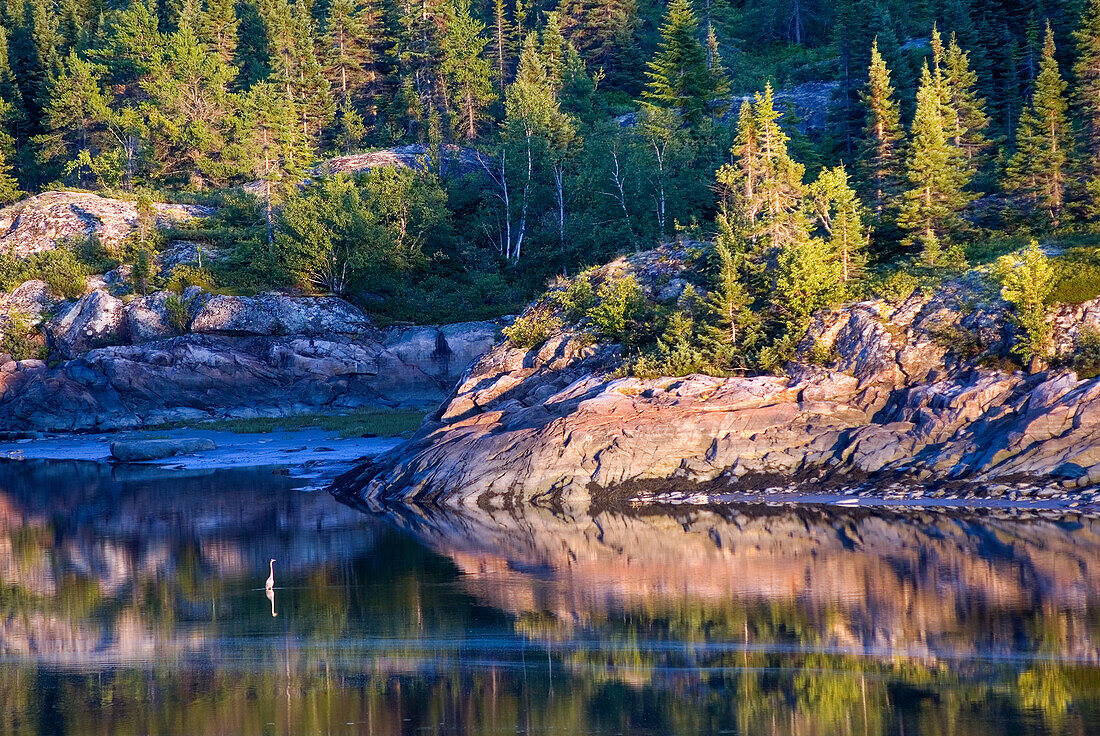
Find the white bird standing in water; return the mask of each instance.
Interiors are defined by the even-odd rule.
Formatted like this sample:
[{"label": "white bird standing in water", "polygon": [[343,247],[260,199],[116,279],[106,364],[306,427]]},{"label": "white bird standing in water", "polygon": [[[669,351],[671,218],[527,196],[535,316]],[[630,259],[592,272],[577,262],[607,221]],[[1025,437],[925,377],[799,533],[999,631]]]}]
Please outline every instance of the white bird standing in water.
[{"label": "white bird standing in water", "polygon": [[265,583],[265,590],[270,591],[274,589],[274,582],[275,584],[273,566],[275,559],[270,559],[269,564],[270,571],[267,579]]}]

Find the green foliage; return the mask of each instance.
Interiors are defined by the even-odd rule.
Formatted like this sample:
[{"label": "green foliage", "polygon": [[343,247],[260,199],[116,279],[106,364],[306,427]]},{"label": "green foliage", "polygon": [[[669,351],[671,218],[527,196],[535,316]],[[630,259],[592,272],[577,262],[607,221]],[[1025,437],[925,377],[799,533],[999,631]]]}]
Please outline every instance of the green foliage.
[{"label": "green foliage", "polygon": [[437,180],[406,169],[384,169],[371,170],[357,181],[345,176],[330,177],[290,197],[282,210],[275,246],[279,262],[300,286],[347,295],[354,285],[361,284],[367,278],[385,278],[421,265],[424,258],[423,246],[444,233],[446,197]]},{"label": "green foliage", "polygon": [[1009,161],[1006,170],[1005,189],[1018,194],[1029,209],[1032,218],[1051,228],[1058,227],[1065,202],[1066,170],[1072,143],[1067,115],[1066,82],[1062,79],[1056,58],[1053,32],[1048,22],[1042,56],[1030,106],[1023,110],[1016,133],[1016,152]]},{"label": "green foliage", "polygon": [[697,124],[706,112],[708,104],[717,96],[717,81],[708,67],[707,54],[698,36],[698,21],[688,0],[671,0],[660,29],[661,41],[655,56],[649,63],[647,72],[648,82],[642,97],[648,105],[675,111],[690,126]]},{"label": "green foliage", "polygon": [[47,350],[41,340],[36,339],[37,331],[30,317],[17,311],[7,313],[5,320],[0,321],[0,353],[8,353],[14,360],[45,359]]},{"label": "green foliage", "polygon": [[178,333],[183,333],[188,329],[190,322],[190,318],[186,304],[178,294],[169,294],[165,301],[165,308],[168,318],[169,325]]},{"label": "green foliage", "polygon": [[997,272],[1002,284],[1001,296],[1015,307],[1014,321],[1024,334],[1024,338],[1012,350],[1020,355],[1027,362],[1034,357],[1042,359],[1049,357],[1051,350],[1050,340],[1051,328],[1047,321],[1047,301],[1054,287],[1054,271],[1046,257],[1039,248],[1037,241],[1032,241],[1031,245],[1017,256],[1004,256],[998,262]]},{"label": "green foliage", "polygon": [[880,295],[886,300],[894,302],[900,302],[911,296],[920,287],[920,281],[917,277],[902,269],[891,272],[873,289],[873,293]]},{"label": "green foliage", "polygon": [[1050,303],[1079,304],[1097,298],[1100,294],[1100,256],[1094,248],[1076,248],[1068,250],[1062,255],[1050,260],[1054,271],[1054,282],[1049,298]]},{"label": "green foliage", "polygon": [[591,271],[580,274],[563,289],[552,292],[551,297],[557,306],[563,310],[568,320],[574,322],[580,321],[596,303],[596,294],[590,278]]},{"label": "green foliage", "polygon": [[131,271],[130,278],[134,291],[143,295],[148,293],[153,275],[154,269],[154,258],[146,248],[140,248],[137,253],[131,266]]},{"label": "green foliage", "polygon": [[87,266],[70,249],[61,247],[33,254],[26,261],[26,274],[31,278],[38,278],[46,282],[52,291],[68,299],[77,299],[85,293],[85,278],[88,274]]},{"label": "green foliage", "polygon": [[586,316],[597,334],[605,339],[615,342],[627,342],[631,338],[630,325],[639,315],[643,305],[643,299],[640,287],[633,274],[610,278],[600,285],[596,292],[597,302],[587,310]]},{"label": "green foliage", "polygon": [[1093,328],[1081,328],[1076,338],[1072,360],[1072,367],[1077,374],[1079,380],[1086,380],[1100,376],[1100,332]]},{"label": "green foliage", "polygon": [[192,286],[196,286],[208,292],[212,292],[216,289],[214,275],[210,270],[187,264],[180,264],[173,269],[164,286],[165,289],[181,294]]},{"label": "green foliage", "polygon": [[532,349],[541,345],[563,326],[562,320],[544,307],[536,307],[517,318],[512,324],[502,330],[509,343],[517,348]]}]

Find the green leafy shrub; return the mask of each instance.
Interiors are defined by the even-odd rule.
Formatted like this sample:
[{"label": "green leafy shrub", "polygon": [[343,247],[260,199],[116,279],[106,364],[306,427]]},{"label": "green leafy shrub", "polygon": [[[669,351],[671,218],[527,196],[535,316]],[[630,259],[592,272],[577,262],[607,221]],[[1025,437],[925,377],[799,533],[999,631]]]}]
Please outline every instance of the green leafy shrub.
[{"label": "green leafy shrub", "polygon": [[593,307],[596,301],[596,295],[590,279],[590,273],[586,272],[578,275],[567,288],[554,292],[551,297],[558,306],[565,312],[567,319],[575,322],[583,319],[589,309]]},{"label": "green leafy shrub", "polygon": [[52,250],[42,251],[28,258],[25,273],[26,278],[38,278],[46,282],[54,292],[68,299],[77,299],[85,293],[85,278],[88,273],[87,268],[74,252],[66,248],[57,248]]},{"label": "green leafy shrub", "polygon": [[1074,352],[1072,360],[1072,366],[1077,373],[1079,379],[1088,379],[1100,376],[1100,333],[1094,328],[1084,328],[1079,331],[1076,339]]},{"label": "green leafy shrub", "polygon": [[213,273],[209,270],[188,264],[182,264],[174,268],[164,287],[168,290],[181,293],[192,286],[197,286],[208,292],[215,291],[215,281]]},{"label": "green leafy shrub", "polygon": [[67,239],[62,245],[73,253],[84,265],[89,273],[105,273],[117,267],[120,262],[108,249],[99,237],[95,233],[83,236],[74,236]]},{"label": "green leafy shrub", "polygon": [[835,362],[838,356],[836,351],[835,346],[830,346],[815,340],[808,353],[807,358],[811,364],[821,366],[827,366]]},{"label": "green leafy shrub", "polygon": [[913,294],[920,285],[919,278],[903,270],[891,272],[878,286],[878,294],[887,301],[898,302],[903,301]]},{"label": "green leafy shrub", "polygon": [[1092,248],[1079,248],[1067,251],[1064,255],[1051,259],[1054,273],[1053,278],[1054,283],[1049,298],[1050,303],[1076,304],[1092,300],[1100,295],[1100,255]]},{"label": "green leafy shrub", "polygon": [[972,331],[962,328],[957,325],[938,325],[932,332],[933,342],[946,351],[955,354],[964,359],[971,359],[976,357],[982,352],[984,348],[978,338]]},{"label": "green leafy shrub", "polygon": [[597,303],[587,310],[586,316],[600,336],[612,341],[623,342],[629,337],[628,327],[638,316],[644,302],[639,284],[632,274],[611,279],[602,284],[597,291]]},{"label": "green leafy shrub", "polygon": [[511,325],[503,329],[503,334],[514,347],[526,349],[532,349],[542,344],[553,334],[562,327],[562,320],[545,308],[536,308],[521,316]]},{"label": "green leafy shrub", "polygon": [[44,359],[46,355],[46,349],[36,338],[37,331],[30,317],[20,312],[16,311],[8,314],[6,322],[0,322],[0,330],[2,334],[0,341],[0,353],[10,354],[14,360],[39,359]]},{"label": "green leafy shrub", "polygon": [[190,321],[190,317],[186,305],[178,294],[171,294],[166,298],[165,305],[169,324],[179,333],[185,332],[188,328]]}]

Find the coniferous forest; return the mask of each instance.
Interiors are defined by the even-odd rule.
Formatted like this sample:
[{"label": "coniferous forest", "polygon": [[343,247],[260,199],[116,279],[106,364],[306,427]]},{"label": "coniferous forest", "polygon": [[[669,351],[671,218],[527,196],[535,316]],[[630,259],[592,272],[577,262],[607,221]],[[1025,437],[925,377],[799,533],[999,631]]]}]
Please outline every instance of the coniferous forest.
[{"label": "coniferous forest", "polygon": [[[0,204],[48,189],[71,188],[124,199],[205,203],[214,213],[182,234],[223,255],[190,277],[214,288],[241,293],[279,287],[343,295],[384,320],[441,321],[513,314],[557,277],[574,279],[557,300],[584,315],[584,268],[670,241],[680,242],[698,263],[699,289],[656,315],[642,315],[628,284],[599,285],[645,336],[636,341],[653,371],[722,370],[776,366],[790,353],[814,310],[849,299],[893,293],[1015,250],[1031,240],[1089,245],[1100,214],[1100,0],[945,0],[911,3],[894,0],[543,0],[1,0],[0,10]],[[340,156],[415,144],[421,165],[334,176],[324,162]],[[811,82],[832,82],[822,126],[807,126],[780,92]],[[138,274],[158,244],[143,232],[140,244],[94,257],[133,263]],[[64,264],[26,264],[0,252],[0,290],[37,268],[64,268]],[[1100,265],[1079,254],[1059,288],[1081,291]],[[527,321],[512,329],[517,342],[532,342],[542,328]]]}]

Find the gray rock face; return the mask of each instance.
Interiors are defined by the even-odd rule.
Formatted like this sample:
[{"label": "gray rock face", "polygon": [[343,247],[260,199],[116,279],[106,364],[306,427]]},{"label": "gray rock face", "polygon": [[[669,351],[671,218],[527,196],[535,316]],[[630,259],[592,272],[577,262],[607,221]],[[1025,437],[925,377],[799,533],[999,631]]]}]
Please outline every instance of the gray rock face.
[{"label": "gray rock face", "polygon": [[124,303],[103,290],[95,290],[69,306],[47,322],[45,329],[48,345],[64,357],[71,357],[97,347],[125,342],[128,337],[128,325]]},{"label": "gray rock face", "polygon": [[334,297],[293,297],[276,294],[262,294],[255,297],[214,296],[203,304],[192,321],[191,331],[202,334],[270,336],[299,335],[321,336],[326,335],[355,335],[370,331],[370,320],[359,310],[344,300]]},{"label": "gray rock face", "polygon": [[[811,476],[824,480],[862,474],[885,479],[992,481],[1028,475],[1077,489],[1100,484],[1100,380],[1079,381],[1070,370],[1029,375],[978,368],[968,361],[973,345],[1003,349],[1012,338],[1010,324],[996,302],[981,310],[957,308],[963,291],[951,286],[930,299],[916,294],[901,303],[866,302],[818,315],[799,351],[825,357],[823,365],[791,364],[786,376],[716,378],[698,375],[648,380],[613,377],[614,348],[593,346],[564,332],[531,352],[500,345],[478,361],[446,402],[407,443],[340,479],[335,492],[362,499],[442,500],[503,507],[520,501],[553,502],[576,508],[589,504],[593,489],[610,490],[640,481],[665,480],[737,484],[760,475]],[[1080,328],[1072,318],[1056,326],[1056,341]],[[1082,305],[1073,314],[1092,315],[1094,306]]]},{"label": "gray rock face", "polygon": [[174,325],[168,311],[168,301],[171,295],[163,291],[154,293],[131,302],[126,308],[126,316],[130,340],[135,344],[139,344],[167,338],[179,334],[180,330]]},{"label": "gray rock face", "polygon": [[212,440],[205,438],[175,438],[171,439],[127,440],[112,442],[110,448],[112,458],[121,462],[138,462],[154,460],[180,455],[211,451],[217,449],[216,443]]},{"label": "gray rock face", "polygon": [[[419,336],[427,329],[438,336],[415,350],[397,329],[384,336],[375,332],[355,338],[333,334],[325,339],[303,335],[244,337],[190,334],[134,345],[118,345],[94,349],[51,369],[40,361],[8,362],[0,371],[0,427],[28,430],[107,430],[142,427],[168,422],[234,417],[276,416],[318,411],[348,411],[362,406],[431,408],[438,405],[466,368],[459,358],[489,348],[498,335],[495,325],[465,325],[458,329],[409,328]],[[400,354],[388,348],[383,339],[405,346]],[[443,351],[452,357],[443,364],[438,357]]]}]

